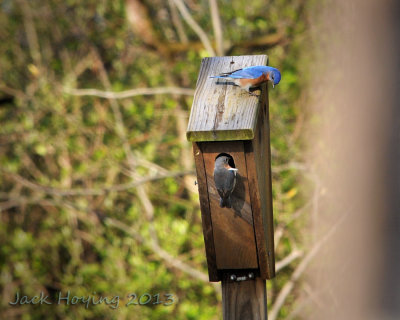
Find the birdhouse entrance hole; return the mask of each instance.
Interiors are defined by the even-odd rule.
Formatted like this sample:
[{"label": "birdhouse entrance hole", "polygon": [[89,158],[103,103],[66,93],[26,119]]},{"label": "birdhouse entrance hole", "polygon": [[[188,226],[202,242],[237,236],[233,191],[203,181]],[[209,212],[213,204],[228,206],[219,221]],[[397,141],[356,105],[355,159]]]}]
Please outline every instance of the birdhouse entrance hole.
[{"label": "birdhouse entrance hole", "polygon": [[231,168],[236,168],[235,163],[233,158],[230,154],[224,153],[220,153],[215,159],[215,160],[220,157],[223,156],[225,156],[229,158],[229,159],[228,163]]}]

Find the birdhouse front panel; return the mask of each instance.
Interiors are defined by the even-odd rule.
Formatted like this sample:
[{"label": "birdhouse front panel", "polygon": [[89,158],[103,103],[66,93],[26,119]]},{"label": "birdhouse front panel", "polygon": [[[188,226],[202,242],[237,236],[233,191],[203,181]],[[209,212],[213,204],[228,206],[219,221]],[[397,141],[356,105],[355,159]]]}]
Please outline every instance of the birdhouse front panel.
[{"label": "birdhouse front panel", "polygon": [[[249,189],[244,148],[243,141],[231,141],[227,142],[198,143],[203,155],[210,209],[217,269],[231,269],[258,268],[256,243],[254,234],[252,210],[250,200]],[[237,170],[235,187],[231,196],[231,208],[221,208],[220,203],[220,196],[217,191],[216,185],[214,179],[214,171],[216,158],[222,153],[232,157],[234,166]]]}]

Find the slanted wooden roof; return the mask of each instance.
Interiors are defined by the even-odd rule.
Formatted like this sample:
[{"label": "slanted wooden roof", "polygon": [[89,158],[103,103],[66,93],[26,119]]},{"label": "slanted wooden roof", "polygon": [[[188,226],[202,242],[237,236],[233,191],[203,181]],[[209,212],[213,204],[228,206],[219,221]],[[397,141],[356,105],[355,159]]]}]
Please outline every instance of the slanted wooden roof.
[{"label": "slanted wooden roof", "polygon": [[[212,76],[250,66],[261,65],[266,65],[268,58],[266,55],[254,55],[250,56],[233,56],[204,58],[202,61],[198,78],[187,130],[187,137],[189,141],[216,141],[239,140],[250,140],[254,138],[255,130],[260,98],[250,95],[244,90],[223,79],[209,78]],[[259,91],[254,92],[259,95]]]}]

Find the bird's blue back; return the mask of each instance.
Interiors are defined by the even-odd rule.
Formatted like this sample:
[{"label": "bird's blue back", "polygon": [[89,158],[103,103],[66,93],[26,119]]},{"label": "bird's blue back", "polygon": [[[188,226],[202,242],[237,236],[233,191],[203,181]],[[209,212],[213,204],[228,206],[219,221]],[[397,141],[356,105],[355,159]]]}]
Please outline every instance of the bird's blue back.
[{"label": "bird's blue back", "polygon": [[219,76],[215,76],[214,78],[223,78],[228,77],[234,79],[254,79],[258,78],[264,73],[268,72],[272,72],[274,75],[274,84],[278,84],[279,83],[281,79],[281,75],[279,70],[275,68],[268,66],[250,66],[252,67],[248,67],[241,69],[240,69],[231,73],[227,73],[223,75]]}]

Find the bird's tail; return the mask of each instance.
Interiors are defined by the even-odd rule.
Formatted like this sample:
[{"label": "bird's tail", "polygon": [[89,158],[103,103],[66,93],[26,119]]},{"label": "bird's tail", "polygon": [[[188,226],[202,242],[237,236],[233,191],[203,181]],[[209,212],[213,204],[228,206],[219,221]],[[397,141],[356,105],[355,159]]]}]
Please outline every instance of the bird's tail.
[{"label": "bird's tail", "polygon": [[228,197],[224,198],[221,197],[220,200],[220,206],[221,208],[228,207],[226,208],[231,208],[231,199],[229,195]]},{"label": "bird's tail", "polygon": [[229,75],[219,75],[217,76],[210,76],[210,78],[229,78]]},{"label": "bird's tail", "polygon": [[238,69],[233,71],[232,71],[219,74],[218,76],[212,76],[209,78],[231,78],[231,75],[235,72],[242,70],[243,69]]}]

